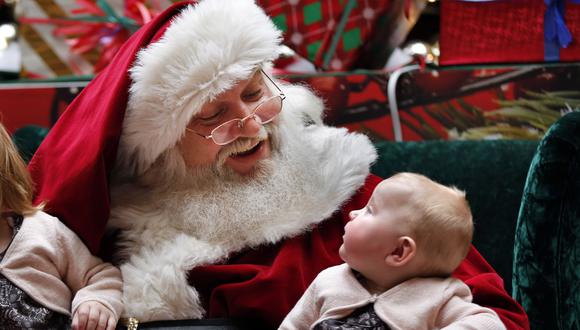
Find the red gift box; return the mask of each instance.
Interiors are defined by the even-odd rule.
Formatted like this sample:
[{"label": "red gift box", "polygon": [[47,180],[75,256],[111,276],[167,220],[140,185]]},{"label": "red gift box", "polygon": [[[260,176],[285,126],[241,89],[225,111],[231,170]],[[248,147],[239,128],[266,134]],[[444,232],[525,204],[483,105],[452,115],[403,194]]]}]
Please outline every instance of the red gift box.
[{"label": "red gift box", "polygon": [[324,70],[352,70],[360,54],[361,48],[365,43],[381,26],[377,26],[377,22],[391,7],[391,0],[370,1],[338,0],[323,1],[319,0],[258,0],[257,2],[273,20],[277,27],[284,32],[284,43],[289,46],[302,56],[312,62],[315,66]]},{"label": "red gift box", "polygon": [[[548,10],[556,10],[556,7],[551,8],[545,4],[544,0],[502,1],[473,1],[447,0],[441,2],[440,57],[440,65],[452,65],[486,63],[520,63],[543,62],[567,62],[580,60],[580,6],[577,1],[552,0],[553,6],[561,6],[562,10],[555,13]],[[546,20],[555,20],[555,14],[560,14],[572,39],[567,47],[546,43],[545,39],[548,32],[545,28]]]}]

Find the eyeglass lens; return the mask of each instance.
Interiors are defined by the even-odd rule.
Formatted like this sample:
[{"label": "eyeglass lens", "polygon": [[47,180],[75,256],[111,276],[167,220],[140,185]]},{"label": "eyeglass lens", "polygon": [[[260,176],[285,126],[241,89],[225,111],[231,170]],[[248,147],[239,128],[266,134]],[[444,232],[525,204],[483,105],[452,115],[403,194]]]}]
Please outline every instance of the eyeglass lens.
[{"label": "eyeglass lens", "polygon": [[[221,145],[227,144],[233,141],[239,137],[243,128],[242,119],[233,119],[217,127],[212,131],[211,136],[215,143]],[[273,120],[280,112],[282,107],[282,98],[277,95],[267,99],[262,103],[260,103],[254,111],[253,116],[260,124],[266,124]],[[244,120],[249,120],[249,118]]]}]

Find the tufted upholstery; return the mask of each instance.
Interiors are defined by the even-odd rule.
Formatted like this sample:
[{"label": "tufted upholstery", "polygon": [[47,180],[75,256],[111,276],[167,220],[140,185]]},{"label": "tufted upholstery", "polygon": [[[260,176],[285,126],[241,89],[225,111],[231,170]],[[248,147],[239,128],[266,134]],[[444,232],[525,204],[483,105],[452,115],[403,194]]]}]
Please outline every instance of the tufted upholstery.
[{"label": "tufted upholstery", "polygon": [[574,112],[563,117],[551,127],[540,143],[531,164],[526,182],[516,230],[514,254],[513,296],[519,301],[528,313],[532,329],[580,329],[580,147],[580,112]]}]

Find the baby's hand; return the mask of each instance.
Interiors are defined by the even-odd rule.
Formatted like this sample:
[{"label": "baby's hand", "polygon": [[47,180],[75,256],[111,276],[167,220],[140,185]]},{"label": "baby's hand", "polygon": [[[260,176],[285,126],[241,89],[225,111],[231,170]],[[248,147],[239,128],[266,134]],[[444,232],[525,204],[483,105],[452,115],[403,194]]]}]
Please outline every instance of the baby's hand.
[{"label": "baby's hand", "polygon": [[88,301],[79,305],[73,316],[72,323],[72,330],[114,330],[117,322],[112,311],[107,308],[102,304],[95,301]]}]

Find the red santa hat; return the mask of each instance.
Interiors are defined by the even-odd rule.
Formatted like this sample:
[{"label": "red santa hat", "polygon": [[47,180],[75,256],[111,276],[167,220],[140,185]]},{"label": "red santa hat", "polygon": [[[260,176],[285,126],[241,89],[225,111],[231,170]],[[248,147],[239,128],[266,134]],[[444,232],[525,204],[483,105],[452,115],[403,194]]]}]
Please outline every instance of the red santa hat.
[{"label": "red santa hat", "polygon": [[46,211],[58,217],[76,232],[93,252],[98,252],[110,209],[109,180],[114,167],[125,175],[138,175],[146,171],[162,153],[176,144],[184,134],[187,124],[205,102],[230,88],[238,81],[248,78],[258,66],[273,61],[278,54],[281,38],[281,34],[261,8],[251,0],[203,0],[196,4],[180,3],[169,8],[135,33],[125,44],[105,70],[88,85],[63,114],[33,157],[29,167],[36,184],[36,202],[47,202]]}]

